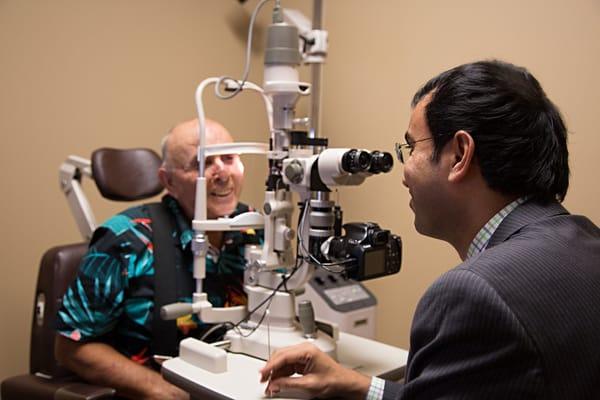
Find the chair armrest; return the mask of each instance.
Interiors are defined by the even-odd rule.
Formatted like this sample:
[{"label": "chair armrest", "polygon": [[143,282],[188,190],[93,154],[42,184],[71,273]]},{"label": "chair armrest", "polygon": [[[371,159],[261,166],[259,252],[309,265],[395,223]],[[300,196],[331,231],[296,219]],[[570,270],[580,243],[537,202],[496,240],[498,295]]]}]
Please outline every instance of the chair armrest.
[{"label": "chair armrest", "polygon": [[113,398],[116,392],[115,389],[83,383],[70,383],[58,389],[54,396],[54,400],[85,400],[108,399]]},{"label": "chair armrest", "polygon": [[2,381],[0,393],[1,400],[19,400],[23,399],[34,400],[91,400],[110,399],[115,397],[115,389],[98,386],[76,381],[72,378],[60,379],[49,379],[29,374],[25,374],[8,378]]}]

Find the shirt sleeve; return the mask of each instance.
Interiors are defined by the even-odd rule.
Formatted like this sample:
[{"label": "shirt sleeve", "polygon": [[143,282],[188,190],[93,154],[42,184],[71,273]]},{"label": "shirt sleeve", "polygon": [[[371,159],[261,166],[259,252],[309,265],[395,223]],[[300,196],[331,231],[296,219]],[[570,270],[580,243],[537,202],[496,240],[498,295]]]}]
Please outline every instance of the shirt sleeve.
[{"label": "shirt sleeve", "polygon": [[377,377],[372,377],[370,386],[365,400],[382,400],[384,392],[385,386],[385,380]]},{"label": "shirt sleeve", "polygon": [[57,323],[56,330],[60,334],[76,341],[89,341],[100,337],[113,330],[119,318],[123,311],[124,297],[127,275],[127,266],[121,253],[123,245],[119,245],[117,238],[111,230],[105,229],[95,233],[94,243],[83,258],[75,280],[71,283],[63,297],[62,303],[57,315]]}]

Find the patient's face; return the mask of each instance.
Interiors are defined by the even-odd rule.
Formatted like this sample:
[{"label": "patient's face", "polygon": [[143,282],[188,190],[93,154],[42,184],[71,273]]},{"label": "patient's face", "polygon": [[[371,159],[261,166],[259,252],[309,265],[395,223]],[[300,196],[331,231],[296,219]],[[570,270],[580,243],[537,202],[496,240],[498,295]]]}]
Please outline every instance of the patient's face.
[{"label": "patient's face", "polygon": [[239,200],[243,183],[244,173],[244,167],[238,155],[234,154],[207,157],[205,165],[205,176],[207,180],[207,214],[208,218],[215,218],[231,214],[234,210]]},{"label": "patient's face", "polygon": [[[205,174],[207,185],[207,218],[212,219],[231,214],[234,210],[239,200],[243,184],[244,172],[244,167],[238,155],[220,155],[206,158],[205,167]],[[187,131],[180,134],[174,130],[172,134],[176,134],[178,155],[174,160],[177,167],[173,169],[171,176],[173,189],[169,191],[178,201],[189,219],[193,219],[194,213],[196,181],[198,172],[197,151],[197,123],[194,127],[188,127]],[[222,126],[212,123],[207,123],[206,145],[232,142],[232,138]]]}]

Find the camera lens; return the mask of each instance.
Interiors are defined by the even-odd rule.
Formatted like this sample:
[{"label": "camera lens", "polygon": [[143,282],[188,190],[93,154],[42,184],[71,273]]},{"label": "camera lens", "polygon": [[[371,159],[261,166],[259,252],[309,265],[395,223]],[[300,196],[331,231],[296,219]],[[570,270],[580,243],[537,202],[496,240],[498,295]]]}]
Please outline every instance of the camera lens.
[{"label": "camera lens", "polygon": [[343,154],[341,162],[342,169],[349,173],[355,173],[367,171],[371,165],[371,160],[372,158],[370,153],[366,151],[354,149],[352,149]]},{"label": "camera lens", "polygon": [[348,255],[348,246],[347,239],[343,237],[329,237],[321,246],[321,251],[323,255],[325,255],[326,259],[330,261],[337,261],[344,260]]},{"label": "camera lens", "polygon": [[393,158],[391,154],[387,152],[373,151],[371,154],[371,164],[369,170],[370,173],[377,174],[382,172],[385,173],[389,172],[393,166]]}]

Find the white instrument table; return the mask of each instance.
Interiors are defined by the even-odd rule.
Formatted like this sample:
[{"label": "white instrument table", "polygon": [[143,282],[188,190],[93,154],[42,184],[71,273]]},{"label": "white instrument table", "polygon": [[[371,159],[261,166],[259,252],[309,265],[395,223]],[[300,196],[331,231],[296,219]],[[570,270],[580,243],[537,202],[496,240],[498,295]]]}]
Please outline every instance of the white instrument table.
[{"label": "white instrument table", "polygon": [[[217,374],[195,366],[178,357],[165,361],[162,365],[162,374],[166,380],[180,387],[190,393],[192,399],[198,398],[205,399],[249,399],[265,399],[264,390],[267,383],[259,383],[259,370],[265,365],[265,361],[240,354],[227,353],[228,368],[226,372]],[[380,377],[397,381],[403,377],[407,360],[408,352],[402,349],[350,334],[340,332],[337,347],[338,360],[342,365],[367,375]]]}]

